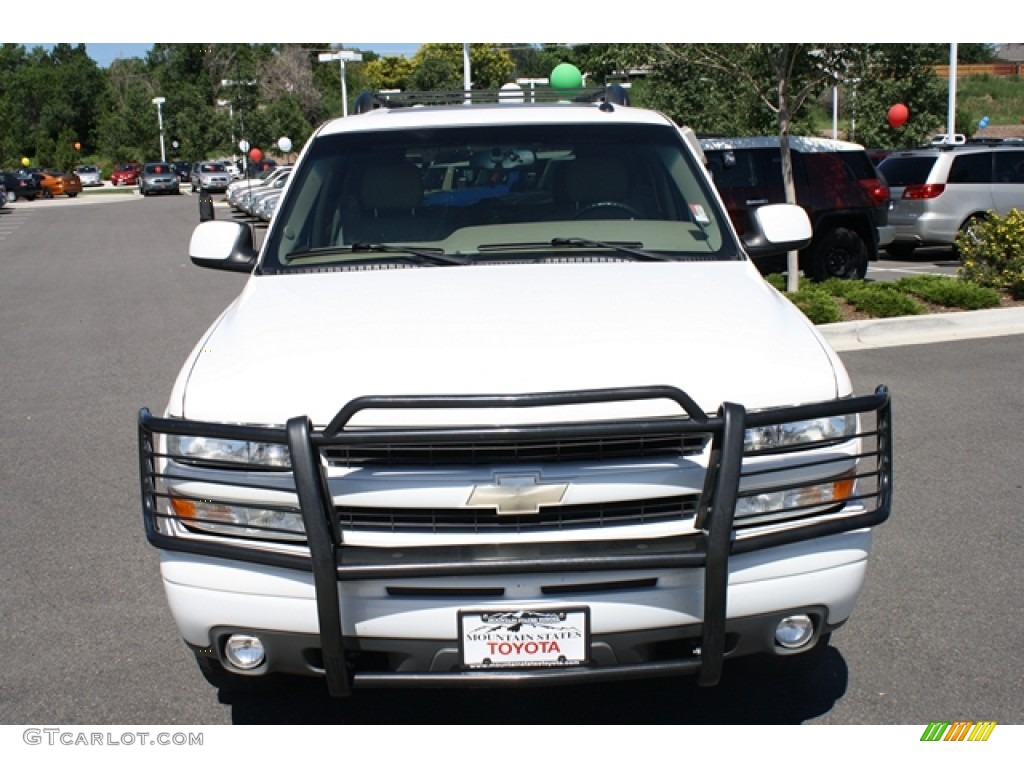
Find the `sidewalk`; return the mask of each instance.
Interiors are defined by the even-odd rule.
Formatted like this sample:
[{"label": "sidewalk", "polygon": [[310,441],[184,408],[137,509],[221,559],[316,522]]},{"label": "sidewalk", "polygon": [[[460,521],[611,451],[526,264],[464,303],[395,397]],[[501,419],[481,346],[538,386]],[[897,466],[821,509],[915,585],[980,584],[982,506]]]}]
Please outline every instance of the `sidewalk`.
[{"label": "sidewalk", "polygon": [[821,332],[837,352],[998,336],[1017,334],[1024,334],[1024,307],[1011,307],[948,313],[834,323],[817,326]]}]

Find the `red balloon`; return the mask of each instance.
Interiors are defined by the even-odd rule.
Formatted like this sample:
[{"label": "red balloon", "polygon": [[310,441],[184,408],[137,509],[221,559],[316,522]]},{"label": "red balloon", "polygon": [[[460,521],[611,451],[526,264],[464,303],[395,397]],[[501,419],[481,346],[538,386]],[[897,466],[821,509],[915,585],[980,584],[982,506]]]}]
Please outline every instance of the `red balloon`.
[{"label": "red balloon", "polygon": [[249,157],[252,162],[260,162],[263,157],[262,151],[258,148],[252,148],[249,152]]},{"label": "red balloon", "polygon": [[905,124],[909,117],[909,110],[903,103],[897,103],[890,107],[888,114],[888,121],[890,126],[895,129],[900,127]]}]

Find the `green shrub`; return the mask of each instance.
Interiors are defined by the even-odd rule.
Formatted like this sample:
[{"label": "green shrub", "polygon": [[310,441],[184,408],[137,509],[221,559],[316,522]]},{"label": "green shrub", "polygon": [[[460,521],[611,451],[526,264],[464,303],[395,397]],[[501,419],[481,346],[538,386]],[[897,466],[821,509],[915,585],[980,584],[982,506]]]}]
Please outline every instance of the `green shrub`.
[{"label": "green shrub", "polygon": [[786,279],[784,275],[776,274],[766,275],[766,280],[782,293],[815,324],[823,324],[841,321],[842,316],[836,301],[825,287],[826,283],[814,283],[802,279],[797,293],[791,294],[786,292]]},{"label": "green shrub", "polygon": [[921,304],[900,290],[893,283],[869,283],[846,281],[850,284],[843,289],[844,299],[857,309],[875,318],[884,318],[923,314],[925,309]]},{"label": "green shrub", "polygon": [[1024,213],[1014,208],[1004,216],[992,213],[957,235],[955,243],[960,259],[959,277],[986,287],[1007,291],[1016,299],[1024,299]]},{"label": "green shrub", "polygon": [[796,294],[787,294],[791,301],[816,325],[838,322],[843,318],[835,298],[826,291],[812,288],[805,289],[801,288]]},{"label": "green shrub", "polygon": [[1000,293],[993,288],[982,286],[970,281],[934,275],[917,275],[897,280],[895,285],[898,289],[936,305],[972,310],[996,307],[1000,305]]},{"label": "green shrub", "polygon": [[842,302],[873,318],[882,318],[924,314],[928,310],[920,301],[936,305],[967,310],[981,309],[999,306],[1001,302],[1001,291],[994,287],[980,285],[976,282],[935,275],[916,275],[893,282],[871,282],[835,278],[816,283],[801,279],[799,290],[794,294],[786,293],[786,279],[784,275],[770,274],[765,279],[788,298],[816,325],[842,321]]}]

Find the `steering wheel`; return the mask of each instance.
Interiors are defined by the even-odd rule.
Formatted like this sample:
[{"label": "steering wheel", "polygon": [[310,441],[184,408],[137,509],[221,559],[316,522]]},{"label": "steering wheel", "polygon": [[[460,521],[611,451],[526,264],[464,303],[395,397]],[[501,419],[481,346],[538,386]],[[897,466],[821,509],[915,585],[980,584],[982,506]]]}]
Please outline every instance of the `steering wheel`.
[{"label": "steering wheel", "polygon": [[642,218],[642,214],[637,210],[631,206],[622,202],[609,200],[596,202],[585,206],[576,213],[573,219],[579,219],[585,216],[589,212],[596,210],[607,209],[615,209],[627,212],[634,218]]}]

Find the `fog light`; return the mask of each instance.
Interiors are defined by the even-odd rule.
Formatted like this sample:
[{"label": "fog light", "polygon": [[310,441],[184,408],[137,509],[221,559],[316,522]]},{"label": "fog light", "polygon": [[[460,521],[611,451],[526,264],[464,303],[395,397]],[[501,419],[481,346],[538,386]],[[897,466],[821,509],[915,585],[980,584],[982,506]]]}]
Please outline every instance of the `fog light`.
[{"label": "fog light", "polygon": [[225,655],[230,664],[242,670],[251,670],[262,664],[265,659],[265,650],[260,639],[256,637],[247,635],[231,635],[227,640],[225,646]]},{"label": "fog light", "polygon": [[795,649],[803,647],[814,637],[814,625],[812,619],[803,613],[786,617],[780,621],[775,630],[775,640],[781,646],[788,649]]}]

